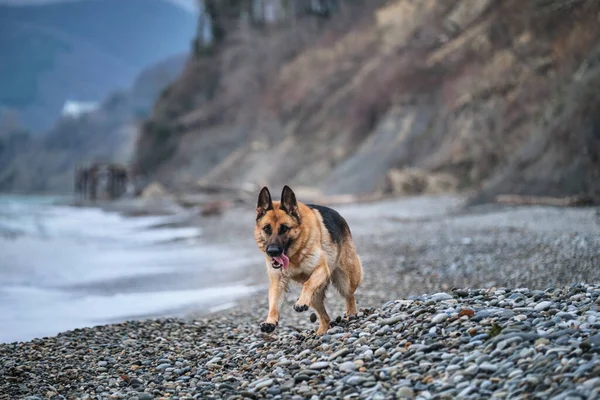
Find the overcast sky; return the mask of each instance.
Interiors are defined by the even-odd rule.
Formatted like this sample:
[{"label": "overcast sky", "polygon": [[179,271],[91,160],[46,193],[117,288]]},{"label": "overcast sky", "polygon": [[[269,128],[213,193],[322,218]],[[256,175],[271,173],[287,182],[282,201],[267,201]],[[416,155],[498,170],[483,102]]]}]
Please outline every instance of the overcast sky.
[{"label": "overcast sky", "polygon": [[[21,5],[33,5],[47,3],[55,2],[76,1],[88,1],[86,0],[0,0],[0,4]],[[196,10],[197,2],[196,0],[163,0],[177,5],[186,10],[193,12]]]}]

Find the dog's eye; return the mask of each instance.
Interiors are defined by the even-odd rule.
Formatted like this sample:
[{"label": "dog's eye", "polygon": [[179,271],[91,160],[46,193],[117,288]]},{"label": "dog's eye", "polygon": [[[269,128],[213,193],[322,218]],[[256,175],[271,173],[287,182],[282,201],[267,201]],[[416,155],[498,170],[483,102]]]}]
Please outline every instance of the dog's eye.
[{"label": "dog's eye", "polygon": [[279,230],[279,234],[285,234],[288,230],[289,232],[289,227],[285,225],[280,225]]},{"label": "dog's eye", "polygon": [[267,224],[263,227],[263,231],[268,234],[271,234],[272,230],[271,231],[271,226]]}]

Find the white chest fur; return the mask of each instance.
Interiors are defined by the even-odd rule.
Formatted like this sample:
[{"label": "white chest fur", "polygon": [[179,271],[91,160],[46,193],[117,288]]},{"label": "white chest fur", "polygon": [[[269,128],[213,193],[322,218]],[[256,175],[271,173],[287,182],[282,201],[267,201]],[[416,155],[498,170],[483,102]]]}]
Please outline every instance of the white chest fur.
[{"label": "white chest fur", "polygon": [[310,250],[306,249],[302,250],[302,255],[300,263],[298,267],[298,272],[301,274],[308,274],[312,273],[319,263],[320,259],[322,255],[322,250],[319,248],[311,248]]}]

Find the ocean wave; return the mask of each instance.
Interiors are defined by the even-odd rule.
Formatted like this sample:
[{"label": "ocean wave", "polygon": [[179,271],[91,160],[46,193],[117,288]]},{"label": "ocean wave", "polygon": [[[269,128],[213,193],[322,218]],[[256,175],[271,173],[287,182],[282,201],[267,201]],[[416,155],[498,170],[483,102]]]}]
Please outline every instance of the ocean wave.
[{"label": "ocean wave", "polygon": [[[202,233],[199,227],[184,225],[187,215],[128,217],[94,208],[68,207],[46,198],[4,197],[0,198],[0,341],[30,338],[34,335],[51,334],[63,330],[130,316],[158,314],[186,307],[214,308],[220,307],[252,289],[238,281],[252,256],[229,248],[202,243]],[[9,333],[4,327],[11,327]]]}]

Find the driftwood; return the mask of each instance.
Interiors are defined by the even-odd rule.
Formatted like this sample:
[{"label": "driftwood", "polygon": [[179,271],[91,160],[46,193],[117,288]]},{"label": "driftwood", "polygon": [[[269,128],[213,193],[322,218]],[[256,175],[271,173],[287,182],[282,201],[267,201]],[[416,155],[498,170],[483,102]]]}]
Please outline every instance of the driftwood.
[{"label": "driftwood", "polygon": [[[203,193],[199,193],[196,189],[195,194],[182,194],[175,197],[176,202],[181,206],[187,208],[198,208],[201,216],[216,216],[221,215],[228,210],[240,204],[251,205],[255,205],[255,193],[249,190],[217,185],[203,185]],[[385,199],[387,197],[380,194],[370,194],[366,195],[347,195],[325,196],[321,195],[303,196],[301,200],[305,203],[309,203],[323,205],[338,205],[367,203]]]},{"label": "driftwood", "polygon": [[236,193],[253,194],[258,191],[258,187],[254,187],[254,185],[250,185],[234,186],[215,184],[203,183],[196,183],[190,188],[192,192],[197,193],[215,194],[226,193]]},{"label": "driftwood", "polygon": [[590,197],[582,195],[575,196],[561,197],[539,196],[509,195],[498,195],[495,199],[496,202],[500,204],[513,205],[543,205],[561,207],[581,207],[593,205],[594,203]]},{"label": "driftwood", "polygon": [[[233,186],[213,184],[196,183],[193,187],[191,193],[217,196],[238,203],[253,203],[258,193],[258,186],[249,184],[241,186]],[[356,195],[355,194],[326,196],[316,193],[314,194],[301,196],[303,202],[324,205],[334,205],[367,203],[385,199],[387,197],[379,193]],[[189,194],[180,196],[179,203],[194,203],[193,196]],[[303,192],[300,189],[297,194]]]},{"label": "driftwood", "polygon": [[355,195],[353,194],[343,195],[321,196],[310,199],[311,198],[301,200],[305,203],[310,203],[322,205],[336,205],[357,204],[361,204],[370,203],[383,200],[390,198],[395,198],[392,196],[387,196],[377,193],[373,194]]},{"label": "driftwood", "polygon": [[219,216],[223,214],[227,210],[234,206],[234,201],[214,201],[209,203],[208,203],[201,207],[200,211],[200,215],[205,217],[212,216]]}]

